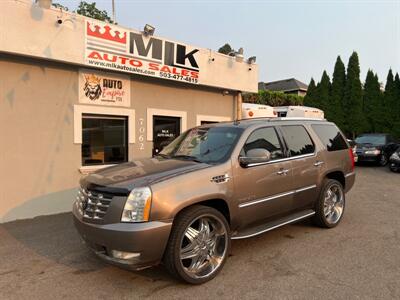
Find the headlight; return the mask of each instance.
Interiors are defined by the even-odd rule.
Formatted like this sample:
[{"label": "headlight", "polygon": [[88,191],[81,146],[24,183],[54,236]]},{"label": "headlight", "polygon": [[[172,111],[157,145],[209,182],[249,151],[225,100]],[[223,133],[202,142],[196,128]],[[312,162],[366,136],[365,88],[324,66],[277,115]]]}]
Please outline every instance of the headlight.
[{"label": "headlight", "polygon": [[124,208],[121,219],[122,222],[141,222],[148,221],[149,219],[151,205],[152,195],[151,189],[148,187],[143,187],[139,188],[136,188],[132,190],[127,199]]},{"label": "headlight", "polygon": [[366,150],[365,153],[366,154],[374,155],[378,155],[382,152],[378,149],[373,149],[375,150]]},{"label": "headlight", "polygon": [[391,155],[390,159],[396,160],[400,160],[400,158],[399,153],[395,152]]}]

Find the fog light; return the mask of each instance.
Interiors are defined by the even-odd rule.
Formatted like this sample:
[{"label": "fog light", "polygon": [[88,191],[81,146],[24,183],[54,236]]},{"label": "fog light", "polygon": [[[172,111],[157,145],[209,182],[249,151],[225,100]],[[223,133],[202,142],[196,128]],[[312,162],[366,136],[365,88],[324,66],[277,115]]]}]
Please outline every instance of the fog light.
[{"label": "fog light", "polygon": [[135,258],[140,257],[140,253],[125,252],[116,250],[112,250],[111,253],[112,257],[119,259],[127,260]]}]

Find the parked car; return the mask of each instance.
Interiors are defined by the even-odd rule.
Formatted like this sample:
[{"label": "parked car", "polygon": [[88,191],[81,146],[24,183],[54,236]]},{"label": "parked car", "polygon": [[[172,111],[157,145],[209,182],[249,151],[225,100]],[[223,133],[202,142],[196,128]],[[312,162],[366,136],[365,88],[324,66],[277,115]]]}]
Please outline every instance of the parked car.
[{"label": "parked car", "polygon": [[392,155],[390,157],[390,162],[389,167],[390,165],[390,170],[394,172],[400,172],[400,146],[399,146],[396,151],[394,151]]},{"label": "parked car", "polygon": [[274,118],[270,119],[256,119],[205,125],[188,130],[163,149],[157,157],[146,159],[140,159],[101,170],[81,179],[79,192],[73,208],[74,224],[85,242],[100,257],[112,263],[138,270],[163,262],[171,274],[189,283],[200,284],[213,278],[220,272],[228,257],[232,239],[249,238],[287,224],[310,218],[320,227],[331,228],[337,226],[342,219],[345,206],[345,193],[351,189],[355,180],[353,153],[342,134],[334,124],[323,120]]},{"label": "parked car", "polygon": [[398,146],[395,142],[394,138],[388,134],[380,133],[371,133],[369,134],[363,134],[359,136],[355,139],[356,145],[356,153],[358,157],[358,162],[373,162],[383,166],[387,165],[389,158]]}]

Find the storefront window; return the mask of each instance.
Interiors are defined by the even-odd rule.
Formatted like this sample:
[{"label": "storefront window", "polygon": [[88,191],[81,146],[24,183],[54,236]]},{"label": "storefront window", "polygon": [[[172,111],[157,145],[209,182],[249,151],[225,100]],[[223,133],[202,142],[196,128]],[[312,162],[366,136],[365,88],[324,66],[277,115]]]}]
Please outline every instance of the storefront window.
[{"label": "storefront window", "polygon": [[126,162],[128,159],[128,145],[127,141],[128,121],[126,117],[120,117],[97,115],[92,115],[84,114],[82,117],[82,166],[94,165],[111,164]]}]

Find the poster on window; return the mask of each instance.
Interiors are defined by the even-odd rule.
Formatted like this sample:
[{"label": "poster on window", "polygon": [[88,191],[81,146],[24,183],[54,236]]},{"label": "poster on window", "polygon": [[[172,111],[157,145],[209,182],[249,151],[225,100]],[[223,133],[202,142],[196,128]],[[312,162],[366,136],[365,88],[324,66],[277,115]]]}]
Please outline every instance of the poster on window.
[{"label": "poster on window", "polygon": [[120,75],[116,76],[112,74],[85,69],[79,71],[79,103],[112,106],[121,106],[130,107],[130,81],[128,76],[122,76]]}]

